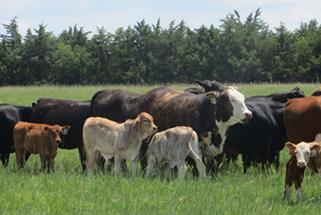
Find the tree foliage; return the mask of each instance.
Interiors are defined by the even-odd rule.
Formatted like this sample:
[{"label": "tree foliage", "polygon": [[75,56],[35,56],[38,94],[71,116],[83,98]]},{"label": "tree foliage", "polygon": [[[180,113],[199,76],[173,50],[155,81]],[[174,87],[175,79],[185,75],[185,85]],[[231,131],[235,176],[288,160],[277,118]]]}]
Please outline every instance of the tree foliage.
[{"label": "tree foliage", "polygon": [[190,29],[183,20],[179,22],[171,21],[166,29],[161,27],[159,19],[156,24],[151,25],[142,20],[126,28],[119,28],[113,33],[109,32],[103,27],[98,28],[93,34],[76,25],[65,30],[59,35],[55,35],[47,30],[47,25],[41,24],[34,30],[29,29],[23,39],[19,31],[19,24],[15,16],[8,24],[3,24],[4,32],[1,36],[0,47],[0,85],[20,85],[45,83],[60,84],[88,84],[121,83],[146,84],[176,82],[191,82],[195,79],[214,79],[225,82],[289,82],[293,81],[312,82],[319,81],[321,77],[321,27],[315,19],[302,24],[295,30],[289,31],[282,22],[276,29],[271,29],[261,18],[261,12],[258,8],[254,13],[249,14],[244,20],[236,10],[226,16],[218,27],[212,26],[202,26],[196,29]]}]

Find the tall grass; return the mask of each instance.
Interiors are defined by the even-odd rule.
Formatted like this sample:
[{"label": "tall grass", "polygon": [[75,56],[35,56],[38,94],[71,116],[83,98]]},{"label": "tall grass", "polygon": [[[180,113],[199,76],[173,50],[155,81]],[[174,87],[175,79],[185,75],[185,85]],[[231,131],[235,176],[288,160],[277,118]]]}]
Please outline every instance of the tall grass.
[{"label": "tall grass", "polygon": [[[39,158],[35,154],[27,161],[26,166],[23,170],[18,170],[13,153],[8,168],[0,168],[0,213],[5,214],[302,214],[306,213],[319,214],[321,209],[321,202],[320,179],[306,171],[303,187],[303,191],[305,195],[304,201],[300,202],[293,201],[289,203],[282,200],[284,181],[284,165],[289,156],[284,149],[281,154],[281,170],[277,174],[272,167],[268,172],[263,172],[254,168],[250,168],[248,174],[243,174],[240,160],[236,163],[222,169],[217,176],[202,180],[194,179],[190,173],[185,181],[163,181],[159,179],[151,180],[139,176],[135,177],[123,176],[115,177],[109,174],[98,174],[90,177],[82,175],[77,150],[59,150],[56,159],[55,173],[45,174],[39,172]],[[27,105],[41,97],[47,97],[82,100],[89,100],[93,93],[104,88],[122,88],[134,92],[142,93],[155,86],[43,86],[39,87],[0,87],[0,103]],[[268,94],[287,91],[296,86],[301,87],[308,96],[319,86],[315,84],[261,84],[259,85],[239,85],[239,90],[248,96]],[[179,90],[191,86],[181,85],[175,85]]]}]

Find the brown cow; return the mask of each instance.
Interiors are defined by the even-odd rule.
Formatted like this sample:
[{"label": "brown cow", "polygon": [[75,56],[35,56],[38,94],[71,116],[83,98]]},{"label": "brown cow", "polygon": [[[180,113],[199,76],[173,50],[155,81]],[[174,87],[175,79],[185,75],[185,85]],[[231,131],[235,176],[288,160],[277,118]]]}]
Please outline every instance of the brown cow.
[{"label": "brown cow", "polygon": [[321,177],[321,142],[314,142],[306,143],[308,142],[301,142],[296,145],[290,142],[287,142],[286,145],[288,149],[291,156],[290,160],[286,163],[286,175],[284,195],[284,199],[290,200],[291,194],[291,186],[294,182],[297,195],[297,200],[302,200],[303,196],[302,193],[301,184],[303,180],[305,167],[308,166],[313,172],[318,173]]},{"label": "brown cow", "polygon": [[309,97],[291,99],[287,102],[286,107],[284,111],[284,122],[288,139],[291,142],[296,144],[303,141],[310,142],[314,141],[317,134],[321,133],[321,97],[313,96],[307,96]]},{"label": "brown cow", "polygon": [[28,153],[39,154],[41,161],[41,169],[43,172],[46,168],[49,173],[53,168],[54,163],[54,159],[57,153],[57,148],[62,142],[61,136],[66,134],[71,126],[62,126],[56,125],[40,124],[24,122],[19,122],[15,125],[13,133],[14,143],[16,155],[16,159],[18,166],[22,168],[25,163],[25,154]]}]

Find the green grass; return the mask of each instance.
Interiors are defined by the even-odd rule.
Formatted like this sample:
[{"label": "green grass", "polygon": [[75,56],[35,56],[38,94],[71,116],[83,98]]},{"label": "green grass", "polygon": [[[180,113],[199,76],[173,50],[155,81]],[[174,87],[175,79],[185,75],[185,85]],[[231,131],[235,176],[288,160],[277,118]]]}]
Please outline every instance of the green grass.
[{"label": "green grass", "polygon": [[[88,177],[82,175],[77,150],[59,150],[56,160],[55,172],[51,174],[45,174],[39,173],[39,156],[33,155],[23,170],[18,170],[15,161],[15,157],[12,153],[8,169],[0,168],[0,214],[7,214],[302,214],[308,212],[312,214],[319,214],[321,209],[321,202],[320,179],[315,175],[311,175],[309,171],[306,172],[303,186],[304,200],[300,203],[293,201],[289,203],[281,200],[283,194],[284,178],[284,165],[289,156],[284,149],[281,155],[281,171],[277,175],[272,167],[269,172],[263,172],[251,167],[248,174],[243,174],[240,162],[220,171],[216,177],[203,180],[192,179],[190,173],[185,181],[162,181],[158,179],[151,180],[140,177],[115,177],[109,174],[98,174],[94,176]],[[82,100],[89,100],[93,93],[104,88],[122,88],[135,92],[142,93],[155,86],[43,86],[39,87],[0,87],[0,103],[27,105],[41,97],[49,97]],[[291,90],[294,86],[300,86],[308,96],[317,88],[317,84],[257,84],[253,85],[238,85],[241,92],[248,96],[257,95],[264,95]],[[179,84],[174,87],[182,89],[190,86]],[[294,190],[292,194],[294,199]]]}]

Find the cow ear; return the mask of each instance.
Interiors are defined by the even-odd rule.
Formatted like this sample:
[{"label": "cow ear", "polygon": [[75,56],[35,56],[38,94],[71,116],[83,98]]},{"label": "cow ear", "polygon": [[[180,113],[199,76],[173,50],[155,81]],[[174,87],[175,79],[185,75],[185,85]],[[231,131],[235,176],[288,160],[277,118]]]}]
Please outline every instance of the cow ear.
[{"label": "cow ear", "polygon": [[48,126],[44,126],[42,130],[42,134],[46,135],[50,134],[51,131],[49,127]]},{"label": "cow ear", "polygon": [[310,147],[311,157],[316,157],[320,151],[321,147],[319,144],[312,144]]},{"label": "cow ear", "polygon": [[315,140],[317,142],[321,142],[321,133],[320,133],[316,135]]},{"label": "cow ear", "polygon": [[210,87],[209,84],[205,81],[195,80],[195,82],[199,84],[199,85],[205,89],[209,88]]},{"label": "cow ear", "polygon": [[206,97],[209,99],[212,104],[216,104],[217,103],[217,99],[219,96],[219,92],[213,91],[206,93]]},{"label": "cow ear", "polygon": [[63,126],[62,128],[62,132],[65,136],[67,134],[70,128],[70,127],[68,124],[67,126]]},{"label": "cow ear", "polygon": [[296,155],[295,154],[296,145],[290,142],[286,142],[288,143],[285,143],[285,145],[288,149],[289,154],[292,156]]}]

